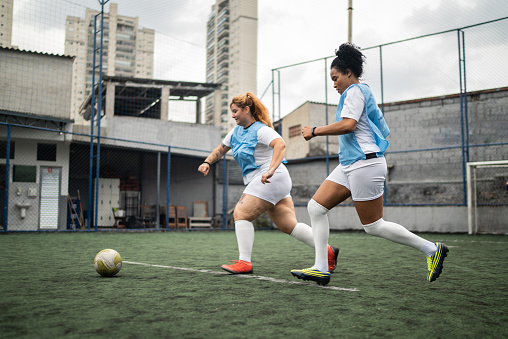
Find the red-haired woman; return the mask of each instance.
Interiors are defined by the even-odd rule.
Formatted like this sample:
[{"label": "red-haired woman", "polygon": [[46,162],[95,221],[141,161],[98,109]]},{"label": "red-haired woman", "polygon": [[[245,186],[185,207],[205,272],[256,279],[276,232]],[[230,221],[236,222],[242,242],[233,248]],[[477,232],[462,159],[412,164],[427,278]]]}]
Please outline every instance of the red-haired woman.
[{"label": "red-haired woman", "polygon": [[[273,128],[267,109],[257,97],[251,93],[248,93],[234,97],[230,105],[233,118],[238,125],[230,131],[219,146],[211,153],[199,167],[198,171],[207,176],[211,165],[219,160],[231,149],[235,159],[242,169],[243,180],[246,187],[234,210],[235,230],[239,252],[239,259],[231,265],[222,265],[223,269],[234,274],[253,273],[251,258],[254,239],[254,227],[252,221],[265,212],[275,225],[283,232],[291,235],[309,246],[314,247],[313,233],[311,227],[303,223],[297,223],[294,206],[290,193],[292,182],[288,172],[283,162],[286,146],[284,140]],[[327,268],[330,272],[335,268],[339,251],[337,247],[328,246],[328,263]]]}]

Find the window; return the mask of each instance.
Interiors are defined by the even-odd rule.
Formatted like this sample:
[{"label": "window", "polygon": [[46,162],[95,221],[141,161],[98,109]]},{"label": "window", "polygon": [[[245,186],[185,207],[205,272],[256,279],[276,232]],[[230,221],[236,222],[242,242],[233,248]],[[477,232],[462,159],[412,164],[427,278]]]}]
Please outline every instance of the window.
[{"label": "window", "polygon": [[36,166],[14,165],[13,166],[13,182],[36,182]]},{"label": "window", "polygon": [[301,135],[301,125],[299,124],[300,125],[296,125],[289,128],[289,138],[296,137]]},{"label": "window", "polygon": [[56,161],[56,157],[57,145],[55,144],[50,144],[38,143],[37,148],[37,160],[40,161]]},{"label": "window", "polygon": [[[7,141],[0,141],[0,158],[2,159],[6,159],[7,147]],[[10,147],[10,159],[14,159],[15,151],[15,143],[12,141],[11,140]]]}]

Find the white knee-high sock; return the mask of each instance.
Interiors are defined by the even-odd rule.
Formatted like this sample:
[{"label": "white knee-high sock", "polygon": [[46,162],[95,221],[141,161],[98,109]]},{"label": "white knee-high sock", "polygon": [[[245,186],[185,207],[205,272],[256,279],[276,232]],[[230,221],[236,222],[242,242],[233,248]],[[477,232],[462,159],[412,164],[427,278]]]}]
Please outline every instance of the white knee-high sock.
[{"label": "white knee-high sock", "polygon": [[251,258],[253,245],[254,241],[254,228],[253,224],[249,221],[245,220],[235,221],[235,233],[237,238],[237,242],[239,251],[239,259],[244,261],[251,262]]},{"label": "white knee-high sock", "polygon": [[314,267],[323,272],[328,272],[328,249],[329,227],[329,222],[327,214],[329,210],[312,199],[308,202],[308,212],[311,220],[312,230],[314,238],[315,250],[315,262]]},{"label": "white knee-high sock", "polygon": [[412,247],[422,252],[427,256],[431,256],[436,252],[437,248],[435,244],[420,237],[411,232],[404,227],[396,223],[386,221],[381,218],[373,223],[365,225],[363,225],[364,229],[368,234],[380,237],[404,245]]},{"label": "white knee-high sock", "polygon": [[297,223],[290,235],[294,237],[300,241],[314,248],[315,247],[314,242],[313,231],[311,227],[306,224],[302,223]]}]

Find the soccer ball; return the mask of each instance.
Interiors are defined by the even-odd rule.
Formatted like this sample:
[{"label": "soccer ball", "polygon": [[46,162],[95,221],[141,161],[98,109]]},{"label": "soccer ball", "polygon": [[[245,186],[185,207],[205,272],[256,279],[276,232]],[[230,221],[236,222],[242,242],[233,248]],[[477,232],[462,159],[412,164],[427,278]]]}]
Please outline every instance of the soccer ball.
[{"label": "soccer ball", "polygon": [[112,249],[105,249],[97,253],[94,260],[94,266],[96,271],[102,276],[111,277],[117,274],[121,270],[122,264],[122,259],[119,253]]}]

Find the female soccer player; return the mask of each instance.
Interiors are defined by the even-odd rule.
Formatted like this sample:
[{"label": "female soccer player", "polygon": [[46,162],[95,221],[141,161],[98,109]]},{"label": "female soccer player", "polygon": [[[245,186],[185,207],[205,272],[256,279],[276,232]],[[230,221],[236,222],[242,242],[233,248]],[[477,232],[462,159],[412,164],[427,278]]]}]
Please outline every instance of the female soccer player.
[{"label": "female soccer player", "polygon": [[336,90],[341,94],[336,115],[336,122],[326,126],[316,127],[307,126],[302,129],[302,135],[307,141],[317,136],[339,135],[339,157],[340,165],[328,176],[308,203],[308,207],[315,243],[315,264],[311,268],[291,271],[292,275],[304,280],[311,280],[325,286],[330,280],[330,274],[327,270],[327,258],[326,254],[329,231],[328,211],[351,196],[356,210],[365,231],[369,234],[387,239],[419,250],[427,256],[428,269],[427,280],[431,283],[440,275],[448,249],[444,244],[430,242],[414,234],[399,224],[383,220],[383,196],[387,167],[384,153],[388,146],[386,139],[389,133],[389,129],[369,87],[358,82],[363,72],[363,66],[365,57],[355,45],[349,43],[341,44],[331,65],[330,75]]},{"label": "female soccer player", "polygon": [[[279,229],[308,245],[314,247],[313,233],[311,227],[303,223],[297,223],[293,202],[290,193],[292,182],[286,167],[282,162],[285,154],[285,143],[279,134],[273,129],[267,109],[255,95],[249,93],[234,97],[230,105],[233,119],[237,121],[237,126],[229,132],[222,142],[205,160],[197,170],[207,176],[211,165],[220,159],[231,149],[235,159],[241,167],[244,183],[246,187],[234,210],[235,230],[239,251],[239,259],[231,265],[222,265],[223,269],[234,274],[253,273],[251,257],[254,240],[254,229],[252,221],[265,212]],[[331,271],[335,268],[339,251],[337,247],[327,246],[329,262],[325,270]]]}]

